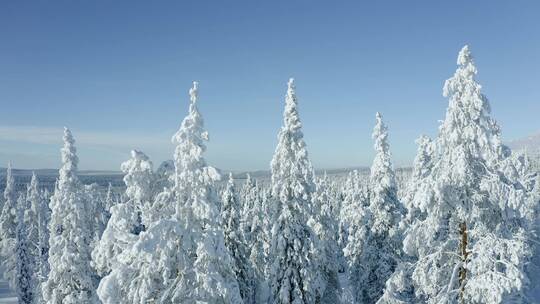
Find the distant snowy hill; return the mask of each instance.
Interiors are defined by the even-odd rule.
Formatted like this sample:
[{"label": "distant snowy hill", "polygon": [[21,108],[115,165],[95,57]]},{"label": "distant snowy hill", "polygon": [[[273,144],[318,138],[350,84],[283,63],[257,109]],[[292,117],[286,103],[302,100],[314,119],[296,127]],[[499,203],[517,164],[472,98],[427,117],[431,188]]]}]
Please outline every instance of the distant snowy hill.
[{"label": "distant snowy hill", "polygon": [[532,153],[533,151],[536,155],[536,153],[540,153],[540,132],[537,133],[532,135],[524,138],[513,140],[508,142],[508,146],[514,150],[526,150]]}]

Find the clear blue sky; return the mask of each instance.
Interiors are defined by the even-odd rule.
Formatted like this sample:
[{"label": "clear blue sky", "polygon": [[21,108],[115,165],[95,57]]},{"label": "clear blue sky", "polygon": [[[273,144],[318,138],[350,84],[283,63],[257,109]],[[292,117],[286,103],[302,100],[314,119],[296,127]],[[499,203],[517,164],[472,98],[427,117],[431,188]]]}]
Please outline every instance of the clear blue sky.
[{"label": "clear blue sky", "polygon": [[421,1],[238,1],[0,1],[0,165],[12,160],[15,168],[52,168],[60,166],[61,127],[70,127],[79,143],[81,169],[119,169],[121,162],[129,157],[129,150],[134,147],[145,151],[158,167],[161,161],[172,157],[173,149],[170,139],[187,111],[189,89],[192,80],[200,81],[200,108],[210,135],[207,156],[209,163],[222,169],[249,170],[268,168],[280,126],[287,78],[295,77],[306,141],[314,167],[329,168],[369,165],[373,156],[371,136],[375,111],[381,111],[390,130],[390,142],[396,166],[409,165],[416,151],[414,140],[421,134],[435,136],[440,119],[444,118],[446,102],[441,93],[444,80],[453,74],[458,51],[465,43],[470,45],[479,70],[478,78],[491,102],[494,116],[502,126],[504,140],[524,137],[540,130],[540,1]]}]

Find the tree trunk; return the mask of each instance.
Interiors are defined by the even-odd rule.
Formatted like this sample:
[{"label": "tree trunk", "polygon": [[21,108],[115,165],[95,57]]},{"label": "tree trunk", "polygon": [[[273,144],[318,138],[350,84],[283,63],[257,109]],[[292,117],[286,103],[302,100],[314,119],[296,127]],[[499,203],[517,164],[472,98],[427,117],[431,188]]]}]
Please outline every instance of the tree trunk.
[{"label": "tree trunk", "polygon": [[468,235],[466,223],[462,222],[459,226],[460,241],[459,250],[459,254],[461,258],[461,267],[459,273],[459,278],[460,290],[459,295],[460,303],[464,304],[466,302],[464,301],[465,283],[467,274],[466,265],[468,257],[467,245],[468,243]]}]

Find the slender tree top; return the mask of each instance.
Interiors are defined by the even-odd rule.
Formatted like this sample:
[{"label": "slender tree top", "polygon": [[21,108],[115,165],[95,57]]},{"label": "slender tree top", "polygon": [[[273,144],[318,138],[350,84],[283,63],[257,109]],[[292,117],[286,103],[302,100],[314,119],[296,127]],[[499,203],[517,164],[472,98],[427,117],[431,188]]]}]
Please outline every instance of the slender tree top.
[{"label": "slender tree top", "polygon": [[468,46],[465,46],[459,53],[457,61],[458,67],[453,76],[445,82],[443,90],[443,95],[449,98],[449,105],[447,111],[445,120],[440,127],[439,141],[442,145],[443,149],[455,147],[460,147],[465,153],[488,160],[492,160],[499,157],[501,150],[500,131],[498,125],[490,116],[490,107],[488,99],[481,93],[481,85],[476,81],[475,76],[477,72],[472,55]]},{"label": "slender tree top", "polygon": [[246,177],[245,185],[250,187],[254,186],[254,182],[251,177],[250,173],[248,173],[247,172]]},{"label": "slender tree top", "polygon": [[304,136],[301,131],[301,127],[302,127],[298,113],[298,108],[297,110],[298,103],[296,94],[295,89],[294,79],[290,78],[287,85],[288,85],[286,97],[286,102],[284,116],[284,126],[289,132],[293,132],[297,134],[300,138]]},{"label": "slender tree top", "polygon": [[35,172],[36,171],[32,171],[32,175],[30,185],[30,187],[35,186],[37,186],[38,182],[37,176]]},{"label": "slender tree top", "polygon": [[371,169],[371,180],[372,184],[387,187],[395,188],[396,186],[389,148],[388,139],[388,130],[382,119],[382,115],[378,112],[376,114],[376,123],[371,137],[375,140],[374,147],[376,154]]},{"label": "slender tree top", "polygon": [[377,153],[382,153],[387,154],[389,153],[388,136],[388,130],[382,119],[382,115],[378,111],[376,114],[376,123],[371,137],[375,140],[374,148]]},{"label": "slender tree top", "polygon": [[192,89],[191,87],[189,91],[190,99],[191,103],[194,104],[196,103],[198,96],[198,83],[197,81],[193,81],[193,84]]},{"label": "slender tree top", "polygon": [[[288,80],[287,91],[285,98],[285,107],[283,115],[283,125],[278,136],[278,143],[271,163],[272,181],[274,195],[279,196],[283,202],[292,196],[307,199],[306,194],[309,195],[314,192],[314,185],[313,170],[303,138],[302,127],[298,111],[298,102],[295,90],[294,80],[292,78]],[[295,186],[291,186],[294,182]]]},{"label": "slender tree top", "polygon": [[[39,183],[36,175],[35,172],[32,172],[32,177],[29,185],[27,189],[27,196],[28,200],[34,202],[38,201],[39,197],[38,183]],[[37,211],[37,208],[36,210],[33,211]]]},{"label": "slender tree top", "polygon": [[468,45],[465,45],[460,51],[458,55],[457,64],[461,66],[465,66],[469,64],[473,64],[473,58]]},{"label": "slender tree top", "polygon": [[65,185],[71,184],[77,180],[76,176],[78,168],[78,162],[77,151],[75,145],[75,140],[70,130],[66,127],[64,127],[63,144],[61,151],[62,165],[59,174],[60,176],[58,184],[59,188],[62,189],[67,186]]},{"label": "slender tree top", "polygon": [[8,162],[8,165],[6,173],[6,185],[4,191],[4,198],[6,201],[10,201],[15,200],[15,189],[14,178],[12,174],[12,166],[11,162]]},{"label": "slender tree top", "polygon": [[172,136],[172,141],[176,146],[174,157],[175,169],[175,185],[177,188],[180,182],[181,173],[190,170],[200,169],[206,166],[206,163],[203,157],[203,154],[206,149],[204,141],[208,141],[208,134],[204,127],[204,122],[202,117],[197,108],[196,103],[198,99],[198,82],[193,82],[193,86],[189,89],[190,100],[189,113],[183,120],[179,130]]},{"label": "slender tree top", "polygon": [[425,135],[421,135],[416,141],[417,145],[418,145],[417,149],[417,153],[414,160],[413,165],[413,169],[412,176],[414,182],[428,173],[430,168],[430,162],[432,161],[433,153],[433,141],[429,137]]}]

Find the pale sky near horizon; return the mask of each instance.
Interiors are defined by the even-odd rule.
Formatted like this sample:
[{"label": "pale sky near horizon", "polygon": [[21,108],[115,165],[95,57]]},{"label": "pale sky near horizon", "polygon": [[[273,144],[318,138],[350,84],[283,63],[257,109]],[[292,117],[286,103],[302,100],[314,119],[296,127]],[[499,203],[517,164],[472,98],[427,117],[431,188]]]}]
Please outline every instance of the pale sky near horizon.
[{"label": "pale sky near horizon", "polygon": [[444,118],[447,101],[442,95],[443,82],[455,72],[457,54],[464,44],[470,45],[479,72],[478,79],[491,103],[493,115],[502,127],[503,140],[516,139],[540,132],[540,17],[540,1],[334,1],[103,1],[0,1],[0,168],[10,160],[15,168],[55,168],[59,167],[62,127],[70,126],[77,141],[81,169],[117,170],[134,147],[150,155],[156,168],[164,160],[172,158],[174,148],[169,141],[187,112],[189,87],[194,79],[200,82],[199,107],[210,135],[206,157],[210,164],[226,170],[253,170],[268,169],[281,124],[286,84],[289,77],[295,77],[305,137],[313,165],[318,168],[334,168],[370,165],[373,155],[371,135],[376,111],[380,111],[389,128],[391,149],[396,167],[411,164],[416,150],[415,139],[422,134],[436,136],[439,120]]}]

